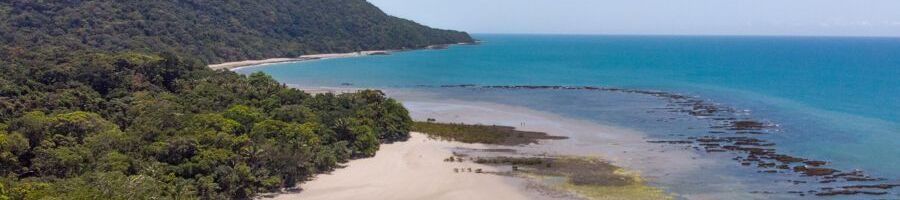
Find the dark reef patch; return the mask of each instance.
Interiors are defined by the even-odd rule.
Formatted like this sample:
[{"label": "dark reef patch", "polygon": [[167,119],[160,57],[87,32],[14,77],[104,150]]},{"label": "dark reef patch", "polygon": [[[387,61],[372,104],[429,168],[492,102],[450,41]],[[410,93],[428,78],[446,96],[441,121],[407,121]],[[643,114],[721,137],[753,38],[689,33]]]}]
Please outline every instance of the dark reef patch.
[{"label": "dark reef patch", "polygon": [[433,138],[455,141],[466,143],[476,143],[502,145],[508,145],[512,146],[521,145],[535,144],[542,140],[557,140],[568,139],[567,137],[557,136],[552,136],[541,132],[523,131],[517,130],[513,127],[492,125],[482,125],[464,124],[429,122],[413,122],[412,131],[423,133]]}]

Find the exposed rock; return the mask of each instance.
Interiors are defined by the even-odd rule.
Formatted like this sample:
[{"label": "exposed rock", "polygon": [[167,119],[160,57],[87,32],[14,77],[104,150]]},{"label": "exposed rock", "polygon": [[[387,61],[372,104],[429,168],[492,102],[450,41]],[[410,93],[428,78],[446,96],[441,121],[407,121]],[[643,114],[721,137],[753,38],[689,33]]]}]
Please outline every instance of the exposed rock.
[{"label": "exposed rock", "polygon": [[891,189],[895,187],[900,187],[900,184],[879,184],[875,185],[863,185],[845,186],[841,188],[848,189]]},{"label": "exposed rock", "polygon": [[692,144],[693,142],[694,141],[680,140],[675,140],[673,141],[646,141],[649,143],[658,143],[675,144]]},{"label": "exposed rock", "polygon": [[754,121],[744,120],[746,121],[733,121],[731,124],[731,129],[734,130],[761,130],[768,127],[769,126],[765,124],[760,122]]},{"label": "exposed rock", "polygon": [[805,159],[789,156],[787,155],[777,154],[773,156],[774,159],[780,162],[788,164],[793,163],[801,162],[805,161]]},{"label": "exposed rock", "polygon": [[816,193],[816,196],[827,196],[848,195],[867,194],[870,195],[884,195],[888,193],[886,192],[875,192],[869,191],[849,190],[832,190],[834,191],[829,191]]},{"label": "exposed rock", "polygon": [[815,167],[821,166],[827,164],[827,162],[823,161],[805,161],[804,164]]},{"label": "exposed rock", "polygon": [[831,175],[839,171],[834,169],[826,168],[809,168],[805,166],[797,166],[792,169],[796,172],[803,173],[804,175],[811,176],[824,176]]}]

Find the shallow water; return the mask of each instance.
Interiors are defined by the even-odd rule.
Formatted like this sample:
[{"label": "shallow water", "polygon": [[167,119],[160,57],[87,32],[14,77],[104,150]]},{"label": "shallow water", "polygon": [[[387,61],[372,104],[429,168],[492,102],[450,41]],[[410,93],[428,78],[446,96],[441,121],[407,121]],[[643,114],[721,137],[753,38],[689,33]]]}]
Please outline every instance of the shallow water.
[{"label": "shallow water", "polygon": [[[396,88],[424,91],[437,94],[436,99],[452,99],[489,102],[519,106],[569,117],[638,130],[649,135],[648,140],[708,134],[708,120],[657,110],[667,103],[652,96],[576,90],[522,90],[471,88],[440,88],[434,86],[467,84],[488,85],[556,85],[593,86],[664,91],[692,96],[739,110],[750,118],[780,125],[774,133],[760,136],[777,144],[777,151],[795,156],[832,162],[831,167],[843,170],[860,169],[875,177],[886,178],[888,183],[900,181],[900,114],[900,51],[900,39],[878,38],[724,37],[585,36],[475,35],[486,42],[475,46],[454,46],[449,49],[400,52],[390,56],[376,56],[282,64],[240,69],[240,73],[263,71],[288,84],[332,87],[351,84],[355,87]],[[706,155],[734,166],[717,171],[740,182],[762,187],[768,183],[797,179],[793,175],[756,173],[757,168],[740,166],[725,155]],[[690,188],[679,188],[679,193],[692,193]],[[896,192],[881,198],[899,198]]]},{"label": "shallow water", "polygon": [[[641,172],[651,184],[667,190],[675,196],[690,199],[793,199],[799,196],[787,192],[819,189],[817,185],[799,185],[790,181],[814,181],[807,178],[784,174],[759,174],[757,168],[741,166],[730,159],[739,154],[727,153],[710,154],[681,145],[663,145],[647,143],[648,140],[681,138],[706,134],[707,120],[681,116],[676,113],[661,112],[657,109],[664,101],[653,97],[642,95],[627,95],[605,92],[489,89],[477,88],[429,88],[425,89],[392,89],[387,93],[401,100],[412,110],[413,117],[419,120],[430,118],[450,122],[495,124],[520,127],[524,130],[545,132],[569,137],[569,140],[551,141],[531,146],[522,152],[537,154],[600,156],[618,165]],[[774,194],[759,194],[753,192],[771,192]],[[622,127],[621,124],[627,124],[632,127]]]}]

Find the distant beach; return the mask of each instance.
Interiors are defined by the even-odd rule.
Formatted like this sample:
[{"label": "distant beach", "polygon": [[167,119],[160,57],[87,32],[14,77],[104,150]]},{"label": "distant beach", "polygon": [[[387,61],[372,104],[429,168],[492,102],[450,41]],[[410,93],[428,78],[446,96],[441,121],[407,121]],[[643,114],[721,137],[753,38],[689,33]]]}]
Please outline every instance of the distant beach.
[{"label": "distant beach", "polygon": [[[406,51],[409,49],[394,49],[390,50],[373,50],[342,53],[311,54],[292,58],[271,58],[259,60],[247,60],[221,63],[208,65],[208,67],[214,70],[237,70],[245,67],[258,66],[273,64],[298,62],[314,60],[355,57],[377,55],[389,55],[395,52]],[[430,45],[420,49],[433,49],[431,50],[445,49],[452,45],[468,45],[477,44],[481,42],[474,43],[468,43],[446,44]]]},{"label": "distant beach", "polygon": [[274,58],[259,60],[250,60],[230,62],[210,65],[208,67],[214,70],[234,70],[250,66],[256,66],[269,64],[284,63],[323,59],[344,58],[361,56],[378,55],[384,55],[389,54],[396,50],[375,50],[373,51],[364,51],[345,53],[316,54],[306,55],[294,58]]}]

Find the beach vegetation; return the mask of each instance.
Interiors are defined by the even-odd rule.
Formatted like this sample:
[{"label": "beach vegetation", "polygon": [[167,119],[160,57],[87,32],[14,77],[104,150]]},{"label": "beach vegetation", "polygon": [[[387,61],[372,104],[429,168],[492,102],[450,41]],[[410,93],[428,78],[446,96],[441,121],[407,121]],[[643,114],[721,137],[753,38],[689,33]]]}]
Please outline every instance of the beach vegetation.
[{"label": "beach vegetation", "polygon": [[[279,57],[296,57],[300,55],[371,50],[423,48],[435,44],[454,44],[462,42],[473,42],[472,38],[464,32],[434,29],[414,22],[385,14],[378,8],[364,0],[271,0],[267,1],[245,0],[223,1],[180,0],[166,1],[16,1],[0,1],[0,42],[9,49],[2,59],[32,60],[33,56],[49,58],[53,56],[102,52],[124,52],[153,53],[165,51],[194,58],[206,63],[219,63],[228,61],[251,60]],[[135,59],[156,58],[151,56]]]},{"label": "beach vegetation", "polygon": [[434,29],[385,14],[364,0],[331,0],[215,1],[182,0],[164,1],[16,1],[0,1],[0,169],[0,199],[249,199],[263,192],[276,192],[310,179],[313,175],[333,170],[349,159],[374,155],[381,143],[406,140],[412,123],[406,108],[380,91],[368,90],[357,93],[312,95],[289,87],[262,73],[243,75],[228,71],[213,71],[207,64],[231,61],[365,50],[418,48],[434,44],[471,42],[471,37],[462,32]]},{"label": "beach vegetation", "polygon": [[548,158],[534,157],[479,157],[475,159],[475,163],[481,164],[500,165],[514,165],[512,166],[528,165],[528,166],[546,164],[552,162]]},{"label": "beach vegetation", "polygon": [[176,56],[168,57],[141,56],[129,53],[121,55],[89,55],[101,57],[117,70],[101,83],[79,70],[57,70],[53,68],[31,68],[15,64],[3,71],[31,71],[29,76],[0,75],[3,80],[18,82],[14,95],[6,94],[0,112],[6,114],[0,120],[0,175],[3,179],[4,195],[14,199],[159,199],[182,198],[223,199],[246,199],[263,192],[277,191],[306,180],[317,173],[329,171],[348,159],[375,155],[380,143],[407,139],[411,124],[407,111],[396,101],[387,98],[380,91],[365,91],[338,95],[326,94],[313,96],[285,86],[265,74],[239,75],[234,73],[208,70],[197,62],[191,62]]},{"label": "beach vegetation", "polygon": [[556,136],[551,136],[541,132],[519,131],[513,127],[492,125],[475,125],[455,123],[419,122],[413,122],[412,131],[419,132],[427,135],[431,138],[468,143],[496,144],[497,145],[524,145],[538,143],[539,140],[549,140],[566,139],[566,137]]},{"label": "beach vegetation", "polygon": [[672,198],[660,189],[646,184],[639,174],[629,171],[597,158],[587,157],[478,157],[475,162],[480,164],[497,165],[513,165],[513,172],[519,175],[536,180],[540,183],[553,189],[571,192],[588,199],[644,199],[651,200]]},{"label": "beach vegetation", "polygon": [[[320,33],[304,33],[288,40],[273,43],[276,39],[262,36],[279,31],[258,30],[247,27],[285,28],[287,22],[263,27],[257,15],[243,16],[265,5],[312,9],[328,7],[329,12],[315,12],[336,17],[345,9],[372,10],[362,1],[239,2],[218,4],[190,1],[82,1],[51,2],[0,1],[1,19],[0,68],[0,199],[248,199],[260,193],[292,187],[316,174],[332,170],[348,159],[375,155],[380,143],[408,139],[411,121],[405,108],[379,91],[364,91],[357,93],[312,95],[290,88],[261,73],[246,75],[207,69],[205,63],[231,60],[374,48],[401,48],[457,40],[431,36],[445,34],[384,15],[371,25],[418,37],[399,44],[398,38],[374,35],[365,41],[349,35],[369,33],[362,29],[349,33],[323,34],[334,30],[317,23],[300,24]],[[281,17],[299,20],[312,12],[284,11]],[[228,19],[237,27],[202,21]],[[214,17],[231,11],[239,11],[238,16]],[[404,26],[404,30],[393,30],[393,26]],[[226,31],[222,28],[246,31]]]}]

